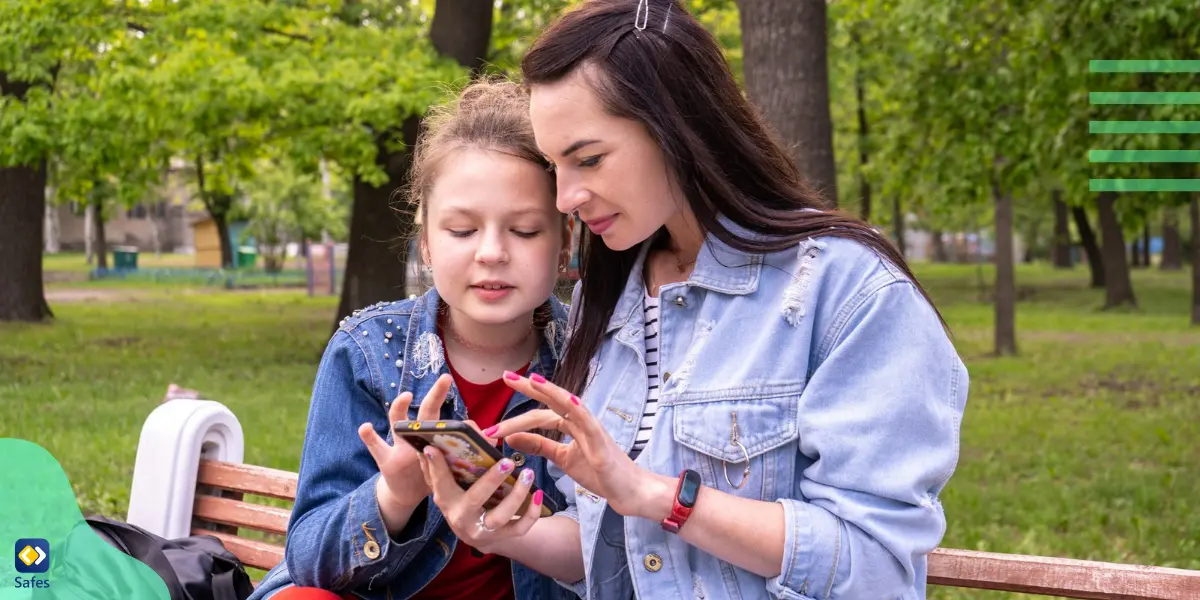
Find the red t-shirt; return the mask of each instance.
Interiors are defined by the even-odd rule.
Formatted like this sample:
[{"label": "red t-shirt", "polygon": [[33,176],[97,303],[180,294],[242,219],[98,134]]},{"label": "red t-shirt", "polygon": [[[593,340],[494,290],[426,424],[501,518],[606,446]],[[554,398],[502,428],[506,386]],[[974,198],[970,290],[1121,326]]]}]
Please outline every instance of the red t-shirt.
[{"label": "red t-shirt", "polygon": [[[428,585],[413,596],[413,600],[447,600],[465,598],[476,600],[515,600],[510,559],[496,554],[480,555],[460,540],[447,566]],[[500,379],[484,384],[475,384],[461,377],[447,361],[450,370],[466,408],[468,417],[482,429],[493,426],[501,419],[514,391]]]}]

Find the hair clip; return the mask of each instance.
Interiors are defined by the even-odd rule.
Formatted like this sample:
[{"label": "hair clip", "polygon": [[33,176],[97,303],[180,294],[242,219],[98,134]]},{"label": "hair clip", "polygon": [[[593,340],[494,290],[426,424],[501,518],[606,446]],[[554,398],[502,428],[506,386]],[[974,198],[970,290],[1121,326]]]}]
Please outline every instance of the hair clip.
[{"label": "hair clip", "polygon": [[650,9],[649,4],[649,0],[639,0],[637,8],[635,12],[635,20],[634,27],[639,31],[644,31],[648,23]]}]

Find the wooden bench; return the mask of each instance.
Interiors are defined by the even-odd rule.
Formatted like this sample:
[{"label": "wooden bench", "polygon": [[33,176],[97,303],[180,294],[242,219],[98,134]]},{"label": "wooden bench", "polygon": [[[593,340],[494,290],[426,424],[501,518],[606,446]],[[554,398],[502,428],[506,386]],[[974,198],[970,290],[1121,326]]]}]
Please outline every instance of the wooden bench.
[{"label": "wooden bench", "polygon": [[[243,463],[244,440],[240,423],[228,408],[217,402],[202,400],[173,400],[157,407],[144,423],[135,462],[128,521],[169,539],[190,534],[213,534],[247,566],[268,570],[283,560],[284,545],[263,540],[284,540],[291,509],[247,501],[247,495],[295,502],[298,474]],[[930,556],[928,582],[935,585],[1037,594],[1054,597],[1102,600],[1200,600],[1200,571],[939,548]]]},{"label": "wooden bench", "polygon": [[[1152,599],[1157,600],[1200,600],[1200,571],[1044,557],[993,553],[939,548],[930,556],[929,583],[936,585],[1038,594],[1055,597],[1106,600]],[[250,530],[282,535],[286,533],[289,510],[245,502],[242,495],[248,494],[295,501],[297,474],[263,467],[201,459],[197,481],[202,491],[196,495],[193,513],[193,533],[215,535],[247,565],[268,570],[283,559],[283,546],[241,537],[241,531]]]}]

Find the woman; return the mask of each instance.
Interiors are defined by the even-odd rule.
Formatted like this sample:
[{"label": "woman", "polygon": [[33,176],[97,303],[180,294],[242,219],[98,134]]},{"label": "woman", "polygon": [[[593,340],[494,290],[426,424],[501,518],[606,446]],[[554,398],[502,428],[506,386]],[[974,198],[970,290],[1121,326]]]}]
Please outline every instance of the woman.
[{"label": "woman", "polygon": [[[344,320],[328,346],[314,385],[294,510],[289,524],[285,561],[266,576],[252,598],[286,600],[354,598],[439,600],[467,597],[483,600],[536,600],[571,595],[551,580],[503,556],[480,552],[455,537],[432,503],[415,452],[407,443],[389,444],[392,423],[410,418],[470,420],[482,428],[540,405],[500,382],[504,371],[552,376],[561,348],[566,310],[550,293],[570,260],[568,223],[554,208],[554,182],[534,144],[528,116],[528,97],[517,83],[483,80],[467,87],[456,102],[430,110],[414,159],[411,201],[420,209],[419,246],[433,272],[434,288],[420,298],[369,307]],[[536,480],[539,487],[529,504],[535,516],[546,492],[561,503],[543,459],[524,456],[505,445],[505,456],[489,473],[506,476],[522,466],[515,492],[495,509],[516,511]]]},{"label": "woman", "polygon": [[[823,206],[741,94],[714,39],[678,4],[665,0],[594,0],[567,14],[537,40],[522,63],[537,143],[556,169],[559,211],[577,214],[587,226],[567,348],[554,381],[506,373],[511,387],[549,405],[484,431],[528,453],[546,457],[566,474],[557,481],[571,508],[521,531],[491,530],[500,522],[483,513],[488,530],[468,525],[480,506],[439,500],[436,489],[448,484],[443,461],[423,462],[439,503],[457,533],[477,545],[514,557],[556,556],[547,572],[587,598],[925,598],[927,554],[939,544],[946,522],[938,497],[955,468],[968,376],[935,308],[894,248],[866,224]],[[562,442],[529,432],[536,428],[556,429],[570,436]],[[567,556],[577,535],[583,553]]]}]

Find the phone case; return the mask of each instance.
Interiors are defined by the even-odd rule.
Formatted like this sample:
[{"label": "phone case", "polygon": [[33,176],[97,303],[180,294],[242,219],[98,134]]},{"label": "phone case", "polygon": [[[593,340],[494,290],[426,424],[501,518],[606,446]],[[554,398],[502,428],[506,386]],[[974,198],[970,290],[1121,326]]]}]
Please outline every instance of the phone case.
[{"label": "phone case", "polygon": [[[466,490],[500,460],[505,456],[495,447],[491,445],[471,426],[461,421],[451,420],[433,421],[397,421],[393,427],[394,436],[403,438],[419,452],[431,444],[445,455],[451,471],[460,487]],[[485,509],[493,508],[510,493],[517,482],[516,477],[521,471],[516,468],[504,481],[493,496],[485,504]],[[543,493],[542,517],[550,516],[559,510],[550,497]],[[533,492],[539,488],[534,484],[517,514],[524,514],[532,497]]]}]

